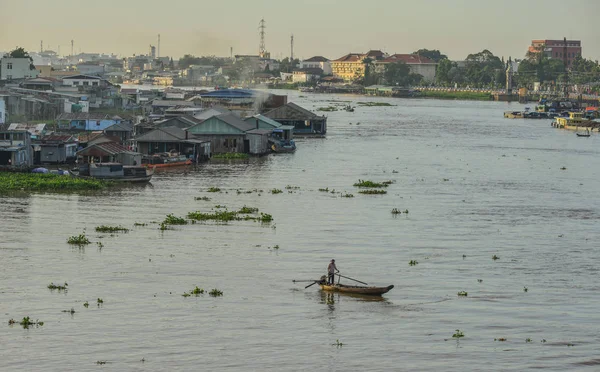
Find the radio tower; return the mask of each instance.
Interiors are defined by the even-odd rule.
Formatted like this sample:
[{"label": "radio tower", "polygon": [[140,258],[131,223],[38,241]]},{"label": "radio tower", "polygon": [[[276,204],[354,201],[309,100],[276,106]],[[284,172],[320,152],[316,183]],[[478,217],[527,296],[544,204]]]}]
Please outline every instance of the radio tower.
[{"label": "radio tower", "polygon": [[259,51],[259,55],[261,58],[265,58],[266,53],[265,40],[265,35],[266,23],[263,17],[259,23],[259,32],[260,38]]},{"label": "radio tower", "polygon": [[291,38],[290,46],[291,46],[290,62],[294,60],[294,37],[292,33]]},{"label": "radio tower", "polygon": [[157,51],[157,56],[159,59],[160,55],[160,34],[158,34],[158,38]]}]

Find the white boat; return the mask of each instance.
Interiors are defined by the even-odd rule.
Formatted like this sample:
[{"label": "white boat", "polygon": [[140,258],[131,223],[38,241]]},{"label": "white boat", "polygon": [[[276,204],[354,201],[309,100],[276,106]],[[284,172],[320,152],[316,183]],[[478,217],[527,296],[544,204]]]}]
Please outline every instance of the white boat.
[{"label": "white boat", "polygon": [[122,182],[149,182],[151,179],[154,172],[155,168],[150,169],[143,166],[128,166],[118,163],[92,163],[90,164],[84,164],[79,167],[79,172],[78,177],[89,178]]}]

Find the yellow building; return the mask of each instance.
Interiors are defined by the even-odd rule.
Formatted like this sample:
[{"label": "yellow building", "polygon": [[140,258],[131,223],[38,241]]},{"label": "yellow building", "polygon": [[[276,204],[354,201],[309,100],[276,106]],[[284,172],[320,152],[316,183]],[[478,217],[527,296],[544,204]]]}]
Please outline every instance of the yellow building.
[{"label": "yellow building", "polygon": [[365,59],[367,58],[371,60],[371,62],[376,62],[382,60],[386,57],[386,54],[379,50],[372,50],[365,54],[361,53],[351,53],[344,56],[331,62],[332,74],[336,77],[350,82],[364,78],[365,70]]}]

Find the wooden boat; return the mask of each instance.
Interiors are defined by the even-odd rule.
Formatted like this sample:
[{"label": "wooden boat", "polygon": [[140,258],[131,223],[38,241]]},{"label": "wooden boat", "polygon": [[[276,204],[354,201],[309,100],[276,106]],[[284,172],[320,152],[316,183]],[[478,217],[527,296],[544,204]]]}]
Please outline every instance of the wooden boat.
[{"label": "wooden boat", "polygon": [[149,182],[153,176],[154,168],[148,169],[143,166],[125,166],[119,163],[93,163],[80,166],[79,173],[75,176],[82,178],[89,178],[121,182],[142,183]]},{"label": "wooden boat", "polygon": [[352,286],[340,284],[331,285],[319,283],[322,290],[327,291],[344,293],[365,295],[380,296],[386,293],[395,287],[394,285],[390,285],[386,287],[380,287],[358,286]]},{"label": "wooden boat", "polygon": [[588,133],[577,133],[575,134],[579,137],[589,137],[592,136]]},{"label": "wooden boat", "polygon": [[192,164],[192,160],[182,155],[180,156],[171,156],[155,155],[155,156],[142,157],[142,165],[149,168],[154,168],[152,167],[160,168],[180,166],[186,166]]}]

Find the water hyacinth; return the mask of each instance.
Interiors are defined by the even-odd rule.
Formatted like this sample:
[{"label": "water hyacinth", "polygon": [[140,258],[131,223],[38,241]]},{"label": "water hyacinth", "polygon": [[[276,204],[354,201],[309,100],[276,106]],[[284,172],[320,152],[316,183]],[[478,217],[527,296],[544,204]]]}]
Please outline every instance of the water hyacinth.
[{"label": "water hyacinth", "polygon": [[0,192],[17,191],[75,191],[98,190],[104,189],[115,184],[112,182],[93,179],[85,179],[61,175],[30,173],[16,173],[0,172]]}]

